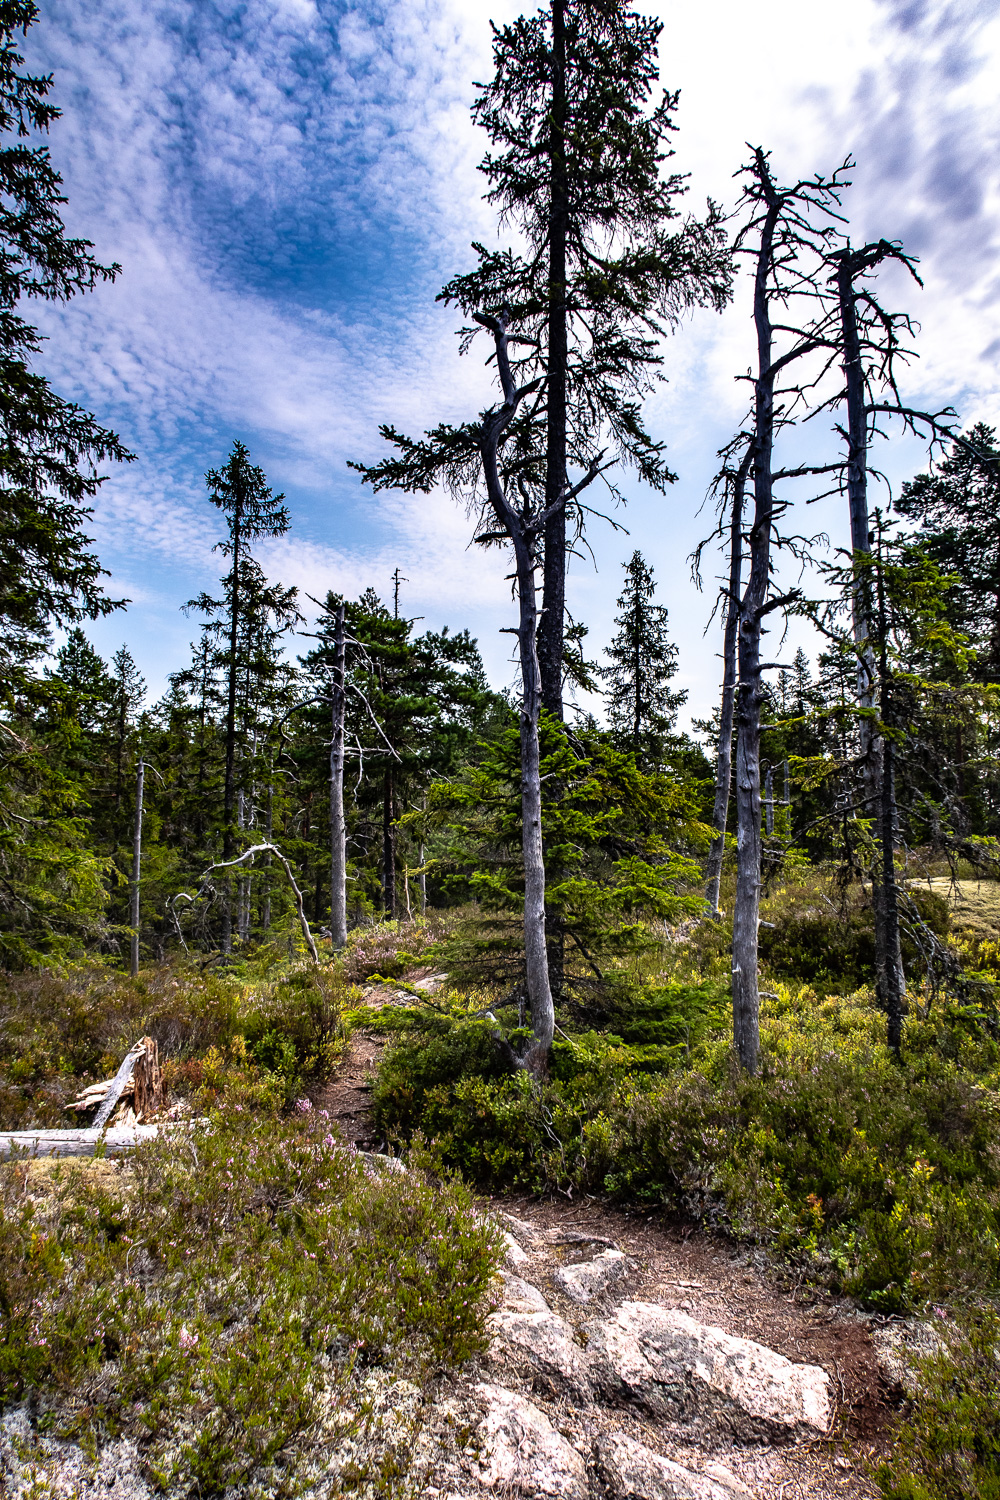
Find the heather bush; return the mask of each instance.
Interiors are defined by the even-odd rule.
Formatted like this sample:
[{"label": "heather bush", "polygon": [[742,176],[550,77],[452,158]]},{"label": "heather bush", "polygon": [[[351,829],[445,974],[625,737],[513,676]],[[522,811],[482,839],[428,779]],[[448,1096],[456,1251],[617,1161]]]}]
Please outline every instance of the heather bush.
[{"label": "heather bush", "polygon": [[129,1435],[140,1444],[149,1478],[173,1494],[214,1493],[280,1472],[283,1487],[293,1486],[295,1465],[344,1435],[363,1408],[365,1372],[412,1376],[462,1360],[482,1346],[498,1234],[476,1213],[466,1189],[455,1183],[432,1185],[418,1172],[394,1173],[334,1143],[325,1119],[304,1105],[284,1119],[234,1106],[213,1113],[206,1129],[145,1143],[112,1178],[89,1167],[59,1166],[39,1192],[39,1167],[17,1162],[0,1166],[0,1401],[31,1399],[53,1432]]},{"label": "heather bush", "polygon": [[884,1500],[996,1500],[1000,1493],[1000,1426],[997,1419],[998,1352],[1000,1348],[1000,1319],[992,1306],[962,1310],[956,1319],[940,1318],[934,1323],[942,1341],[938,1353],[917,1360],[918,1397],[895,1433],[891,1458],[877,1470],[876,1477]]},{"label": "heather bush", "polygon": [[414,1034],[387,1048],[373,1098],[379,1125],[404,1141],[420,1130],[447,1162],[484,1186],[584,1191],[661,1205],[771,1247],[815,1281],[848,1291],[872,1308],[891,1313],[1000,1282],[1000,1161],[996,1049],[989,1037],[968,1026],[963,1008],[941,1001],[909,1022],[904,1057],[897,1061],[884,1046],[884,1018],[867,992],[842,1000],[787,989],[768,1001],[762,1024],[763,1065],[759,1077],[746,1078],[732,1060],[717,987],[705,983],[696,997],[684,985],[675,985],[673,1021],[662,991],[637,999],[633,1036],[667,1036],[685,1015],[690,1035],[698,998],[701,1019],[692,1042],[628,1042],[614,1032],[588,1031],[555,1042],[549,1079],[540,1089],[511,1067],[494,1023],[439,1017],[434,1036]]},{"label": "heather bush", "polygon": [[144,969],[135,980],[109,969],[81,968],[58,973],[42,970],[0,977],[0,1130],[66,1125],[65,1104],[87,1083],[114,1073],[125,1053],[141,1035],[152,1035],[157,1041],[168,1087],[175,1094],[199,1094],[202,1105],[212,1105],[229,1086],[261,1085],[268,1099],[276,1093],[290,1103],[309,1083],[328,1074],[343,1044],[342,1011],[351,994],[339,968],[318,969],[304,958],[281,959],[269,949],[251,960],[222,969],[204,969],[195,963],[181,960]]}]

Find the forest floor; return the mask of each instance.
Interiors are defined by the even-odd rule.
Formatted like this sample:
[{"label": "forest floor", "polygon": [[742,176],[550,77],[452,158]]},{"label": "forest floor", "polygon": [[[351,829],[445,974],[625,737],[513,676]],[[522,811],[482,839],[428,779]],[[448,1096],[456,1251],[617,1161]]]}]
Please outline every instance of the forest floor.
[{"label": "forest floor", "polygon": [[[625,1298],[684,1312],[698,1322],[765,1346],[795,1363],[818,1365],[828,1374],[836,1401],[836,1417],[827,1436],[804,1442],[726,1448],[713,1453],[756,1500],[788,1500],[795,1495],[825,1500],[867,1500],[879,1492],[870,1475],[888,1450],[901,1391],[886,1378],[872,1335],[878,1327],[901,1321],[862,1313],[852,1301],[808,1288],[762,1254],[653,1210],[622,1210],[593,1197],[543,1199],[510,1193],[481,1198],[483,1207],[501,1222],[522,1227],[535,1260],[517,1272],[541,1288],[551,1307],[573,1324],[583,1311],[560,1296],[553,1274],[578,1245],[615,1247],[630,1259],[628,1280],[602,1301],[605,1311]],[[386,1039],[356,1024],[335,1075],[314,1097],[315,1107],[328,1111],[344,1138],[362,1149],[387,1150],[386,1142],[378,1140],[371,1113],[371,1090]],[[617,1411],[614,1422],[654,1451],[704,1470],[704,1457],[649,1424]],[[583,1420],[589,1432],[600,1412],[575,1403],[571,1393],[547,1401],[536,1380],[527,1387],[557,1429],[567,1433]],[[365,1008],[413,1004],[407,991],[390,982],[365,988]],[[404,983],[415,988],[437,988],[447,978],[424,966],[406,973]]]}]

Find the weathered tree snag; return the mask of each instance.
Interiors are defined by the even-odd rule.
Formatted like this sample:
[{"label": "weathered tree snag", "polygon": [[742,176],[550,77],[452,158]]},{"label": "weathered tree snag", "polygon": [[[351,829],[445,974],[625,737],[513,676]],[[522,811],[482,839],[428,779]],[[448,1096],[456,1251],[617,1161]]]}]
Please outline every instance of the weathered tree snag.
[{"label": "weathered tree snag", "polygon": [[[740,603],[738,645],[737,749],[736,754],[737,870],[733,947],[734,1040],[744,1069],[753,1074],[758,1066],[759,1038],[758,935],[762,850],[760,779],[760,736],[764,692],[760,646],[764,617],[800,598],[797,589],[779,597],[771,593],[772,544],[777,513],[773,491],[777,479],[829,472],[830,465],[807,465],[775,473],[773,463],[774,434],[792,420],[791,413],[806,400],[811,382],[790,376],[790,366],[804,357],[829,348],[829,340],[817,329],[812,309],[822,298],[821,280],[832,227],[814,227],[813,213],[836,217],[842,183],[837,172],[829,180],[817,176],[781,189],[774,183],[767,154],[758,148],[745,172],[750,181],[743,194],[751,215],[737,237],[737,252],[752,256],[754,268],[754,320],[757,342],[756,370],[752,377],[754,514],[748,537],[749,578]],[[800,308],[809,325],[796,327],[795,314]],[[771,323],[771,302],[779,308],[778,322]]]},{"label": "weathered tree snag", "polygon": [[331,897],[330,922],[332,946],[336,950],[343,948],[347,940],[346,859],[346,828],[344,808],[345,726],[346,698],[345,671],[345,607],[342,601],[336,608],[334,631],[334,659],[331,689],[330,817],[331,855]]},{"label": "weathered tree snag", "polygon": [[133,838],[133,853],[130,898],[130,923],[132,931],[130,941],[130,973],[133,978],[138,975],[139,961],[140,884],[141,878],[142,829],[145,762],[140,756],[137,767],[136,793]]},{"label": "weathered tree snag", "polygon": [[734,1040],[743,1068],[751,1075],[757,1071],[759,1050],[758,932],[761,871],[761,824],[759,754],[763,686],[760,657],[761,628],[769,591],[773,505],[772,458],[775,416],[774,407],[775,375],[772,350],[773,339],[769,307],[769,279],[773,268],[774,240],[782,206],[761,151],[755,158],[756,179],[768,208],[761,224],[754,283],[754,318],[757,340],[757,373],[754,383],[754,516],[749,536],[749,580],[740,604],[738,626],[738,692],[736,769],[737,874],[732,955],[732,981]]},{"label": "weathered tree snag", "polygon": [[383,907],[386,918],[392,921],[396,916],[396,869],[395,788],[391,764],[387,763],[383,771],[382,870]]},{"label": "weathered tree snag", "polygon": [[[877,991],[892,1030],[892,1012],[902,1008],[905,986],[899,936],[898,907],[894,861],[894,814],[887,824],[884,817],[885,741],[873,730],[872,713],[875,700],[875,674],[872,641],[872,550],[867,490],[867,462],[870,419],[857,309],[857,278],[887,258],[902,258],[896,248],[883,241],[853,253],[849,245],[834,256],[847,405],[847,449],[846,482],[849,505],[853,565],[852,604],[853,633],[858,652],[857,702],[862,712],[859,728],[864,804],[876,827],[876,854],[871,868],[873,918],[875,933]],[[884,832],[889,827],[889,859],[884,848]],[[885,885],[887,870],[890,876],[890,888]]]},{"label": "weathered tree snag", "polygon": [[163,1108],[163,1085],[158,1056],[158,1046],[153,1038],[146,1036],[139,1045],[144,1049],[137,1057],[133,1074],[134,1086],[133,1107],[138,1122],[147,1123]]},{"label": "weathered tree snag", "polygon": [[723,647],[723,677],[713,810],[713,825],[715,835],[708,858],[706,894],[713,917],[720,918],[719,897],[732,777],[732,747],[736,690],[737,645],[739,622],[743,542],[742,529],[746,482],[752,461],[753,450],[752,443],[747,449],[733,477],[729,548],[730,560]]},{"label": "weathered tree snag", "polygon": [[95,1131],[100,1131],[109,1119],[120,1098],[125,1086],[132,1078],[134,1069],[140,1055],[145,1055],[145,1043],[141,1040],[126,1055],[107,1092],[92,1126]]}]

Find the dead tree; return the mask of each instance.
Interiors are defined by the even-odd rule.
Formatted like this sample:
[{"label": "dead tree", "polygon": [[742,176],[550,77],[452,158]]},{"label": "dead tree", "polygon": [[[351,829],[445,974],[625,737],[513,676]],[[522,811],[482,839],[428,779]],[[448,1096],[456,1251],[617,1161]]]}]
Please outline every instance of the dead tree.
[{"label": "dead tree", "polygon": [[868,497],[869,447],[885,417],[900,418],[904,429],[927,438],[932,452],[950,436],[955,414],[951,409],[935,412],[918,411],[904,405],[897,382],[897,364],[913,356],[902,340],[915,332],[910,315],[885,310],[871,285],[872,274],[887,261],[902,265],[918,285],[922,285],[913,261],[898,243],[882,239],[853,250],[849,241],[828,255],[836,306],[827,318],[828,335],[843,364],[844,382],[823,408],[846,408],[846,425],[837,425],[846,447],[842,481],[848,497],[851,539],[851,600],[853,636],[857,662],[857,697],[863,809],[875,830],[875,854],[870,866],[876,954],[876,983],[880,1002],[887,1015],[890,1044],[899,1049],[906,988],[900,948],[899,893],[894,854],[897,823],[891,741],[879,729],[887,722],[882,711],[888,690],[884,661],[876,659],[876,603],[873,596],[872,537]]},{"label": "dead tree", "polygon": [[[719,898],[732,778],[732,749],[736,688],[737,647],[743,552],[743,518],[746,484],[753,457],[753,444],[741,437],[745,444],[745,450],[735,471],[730,464],[731,450],[724,450],[727,462],[714,483],[729,500],[729,569],[728,586],[725,592],[725,618],[723,648],[723,679],[717,748],[712,827],[715,832],[706,868],[706,895],[713,918],[720,918]],[[695,555],[696,577],[702,546]]]},{"label": "dead tree", "polygon": [[133,978],[138,975],[142,845],[142,825],[143,821],[145,772],[148,767],[159,780],[159,772],[140,755],[136,772],[136,791],[133,833],[133,854],[130,884],[130,973]]},{"label": "dead tree", "polygon": [[734,1041],[743,1069],[752,1074],[758,1067],[759,1048],[758,936],[762,854],[760,779],[760,736],[764,693],[761,639],[764,619],[798,599],[797,589],[778,596],[772,589],[772,548],[776,520],[784,506],[775,503],[775,481],[828,471],[824,464],[776,472],[773,459],[775,436],[805,403],[812,381],[792,369],[810,355],[823,355],[823,344],[811,329],[814,300],[821,296],[821,275],[843,184],[840,170],[829,178],[814,177],[785,188],[775,184],[767,154],[759,147],[742,173],[746,180],[741,206],[747,216],[736,238],[736,252],[751,259],[754,289],[753,310],[757,346],[756,369],[747,378],[752,385],[753,479],[754,509],[747,540],[749,575],[739,605],[736,773],[737,872],[732,959]]},{"label": "dead tree", "polygon": [[139,963],[139,937],[142,831],[145,761],[140,757],[137,767],[135,810],[133,838],[133,853],[130,898],[130,923],[131,927],[130,954],[130,974],[134,978],[138,975]]},{"label": "dead tree", "polygon": [[340,600],[334,615],[334,657],[330,697],[331,717],[330,788],[331,882],[331,903],[330,924],[332,945],[335,950],[343,948],[347,939],[347,890],[346,826],[344,803],[346,684],[345,679],[345,604]]}]

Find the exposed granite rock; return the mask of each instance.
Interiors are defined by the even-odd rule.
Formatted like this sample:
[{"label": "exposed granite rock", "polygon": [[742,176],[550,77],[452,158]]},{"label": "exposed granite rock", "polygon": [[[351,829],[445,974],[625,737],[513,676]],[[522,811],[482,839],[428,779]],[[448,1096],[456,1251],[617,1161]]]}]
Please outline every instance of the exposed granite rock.
[{"label": "exposed granite rock", "polygon": [[713,1465],[710,1472],[696,1472],[665,1458],[623,1433],[614,1432],[598,1439],[595,1445],[594,1466],[610,1500],[747,1500],[751,1493],[741,1481],[720,1465]]},{"label": "exposed granite rock", "polygon": [[480,1464],[482,1482],[490,1488],[509,1487],[529,1497],[544,1496],[559,1500],[587,1500],[589,1490],[587,1471],[583,1458],[553,1426],[546,1415],[525,1397],[499,1386],[479,1383],[474,1390],[488,1408],[476,1433],[483,1448]]},{"label": "exposed granite rock", "polygon": [[590,1321],[585,1327],[590,1377],[606,1399],[635,1402],[658,1416],[692,1423],[700,1437],[721,1429],[741,1441],[774,1441],[811,1437],[827,1430],[834,1411],[829,1379],[818,1366],[795,1364],[763,1345],[727,1334],[721,1329],[701,1324],[682,1312],[647,1303],[625,1302],[611,1319]]},{"label": "exposed granite rock", "polygon": [[590,1386],[587,1356],[573,1338],[573,1330],[565,1320],[550,1311],[512,1311],[502,1308],[488,1319],[494,1341],[489,1355],[494,1364],[509,1364],[521,1374],[529,1376],[540,1387],[550,1393],[571,1392],[581,1399],[589,1398]]},{"label": "exposed granite rock", "polygon": [[628,1257],[618,1249],[606,1249],[592,1259],[561,1267],[554,1274],[554,1281],[573,1302],[584,1304],[626,1277],[630,1268]]}]

